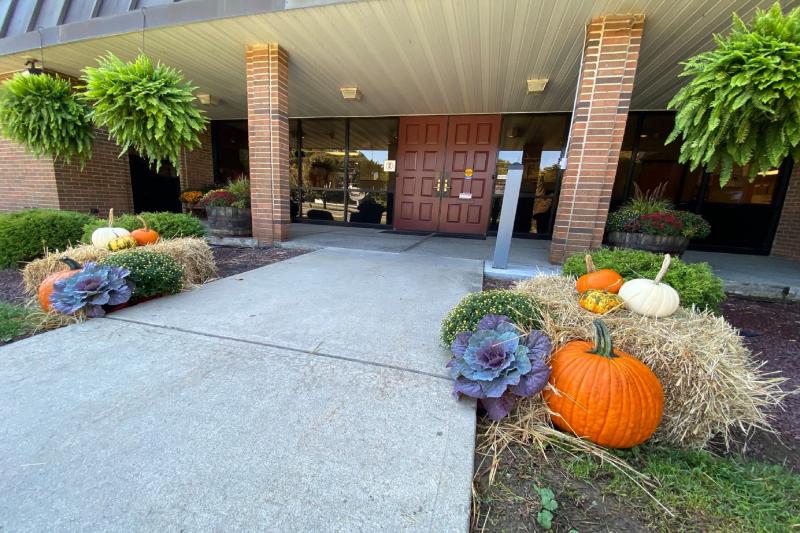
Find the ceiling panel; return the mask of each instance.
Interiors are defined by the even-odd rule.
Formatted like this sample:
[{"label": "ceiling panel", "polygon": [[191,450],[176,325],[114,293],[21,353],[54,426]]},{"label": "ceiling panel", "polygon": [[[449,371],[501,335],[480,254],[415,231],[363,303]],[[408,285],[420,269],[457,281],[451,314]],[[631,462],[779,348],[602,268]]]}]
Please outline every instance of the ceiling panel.
[{"label": "ceiling panel", "polygon": [[[143,39],[140,33],[113,36],[45,48],[45,66],[75,76],[97,56],[109,51],[131,59],[144,43],[146,53],[182,70],[203,92],[208,92],[220,100],[218,105],[204,107],[211,118],[242,118],[246,116],[244,51],[247,43],[278,42],[288,50],[290,65],[290,115],[295,117],[572,111],[585,25],[593,15],[642,11],[646,16],[643,43],[632,103],[633,109],[662,109],[680,85],[679,62],[712,45],[712,32],[727,31],[734,10],[748,18],[756,7],[768,7],[773,0],[451,0],[366,0],[357,2],[223,19],[147,31]],[[39,50],[0,58],[0,72],[20,68],[28,56],[39,56]],[[527,95],[527,78],[550,78],[546,91],[540,95]],[[339,87],[357,85],[364,95],[357,103],[342,100]],[[784,8],[796,7],[800,0],[784,1]]]}]

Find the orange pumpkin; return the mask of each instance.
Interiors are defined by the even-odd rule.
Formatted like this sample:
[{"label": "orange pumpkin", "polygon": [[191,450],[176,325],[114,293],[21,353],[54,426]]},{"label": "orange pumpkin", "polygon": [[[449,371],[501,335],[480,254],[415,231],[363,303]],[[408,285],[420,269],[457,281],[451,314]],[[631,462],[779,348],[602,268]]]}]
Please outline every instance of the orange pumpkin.
[{"label": "orange pumpkin", "polygon": [[576,282],[576,288],[579,294],[582,294],[588,290],[601,290],[615,294],[618,293],[624,282],[622,275],[611,269],[605,269],[597,270],[590,254],[586,254],[585,259],[586,269],[587,273],[579,277]]},{"label": "orange pumpkin", "polygon": [[57,281],[71,277],[75,274],[82,268],[80,264],[68,257],[64,257],[59,260],[65,263],[69,268],[69,270],[64,270],[53,273],[46,277],[39,286],[37,295],[40,305],[45,312],[49,311],[51,304],[49,299],[54,289],[54,285]]},{"label": "orange pumpkin", "polygon": [[650,369],[633,356],[612,347],[610,335],[606,326],[601,320],[594,320],[595,343],[579,340],[569,342],[556,352],[551,359],[552,372],[550,382],[557,392],[548,387],[544,392],[544,397],[551,412],[553,424],[558,428],[589,440],[602,446],[614,448],[629,448],[645,442],[656,430],[663,415],[664,396],[660,381]]},{"label": "orange pumpkin", "polygon": [[156,243],[159,239],[159,233],[149,228],[144,218],[137,215],[137,219],[142,223],[143,227],[132,231],[130,235],[135,239],[139,246]]}]

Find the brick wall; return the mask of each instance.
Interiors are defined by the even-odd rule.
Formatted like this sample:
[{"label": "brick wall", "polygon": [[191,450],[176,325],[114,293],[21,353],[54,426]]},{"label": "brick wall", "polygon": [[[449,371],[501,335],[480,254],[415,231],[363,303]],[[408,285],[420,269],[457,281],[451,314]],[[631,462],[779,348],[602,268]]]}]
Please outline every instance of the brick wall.
[{"label": "brick wall", "polygon": [[253,235],[260,243],[268,244],[287,239],[290,221],[289,210],[289,157],[288,94],[288,54],[277,43],[249,45],[246,52],[249,149]]},{"label": "brick wall", "polygon": [[59,202],[55,176],[52,160],[48,156],[38,159],[26,152],[25,148],[0,137],[0,212],[17,211],[25,208],[36,207],[59,208]]},{"label": "brick wall", "polygon": [[200,136],[201,146],[191,151],[184,151],[182,155],[181,187],[182,191],[202,188],[209,185],[213,185],[214,181],[214,174],[210,128],[207,128]]},{"label": "brick wall", "polygon": [[120,147],[109,140],[106,133],[98,130],[95,134],[92,157],[82,171],[77,163],[55,165],[55,172],[61,209],[88,212],[95,207],[103,217],[108,213],[108,209],[113,207],[116,213],[133,213],[133,205],[129,160],[126,154],[119,158]]},{"label": "brick wall", "polygon": [[793,168],[782,210],[781,216],[772,247],[771,254],[796,260],[800,260],[800,162],[795,162]]},{"label": "brick wall", "polygon": [[550,253],[550,261],[560,263],[571,254],[599,247],[601,244],[629,108],[644,23],[644,15],[607,15],[592,19],[587,28],[585,47],[567,153],[567,165],[563,176]]}]

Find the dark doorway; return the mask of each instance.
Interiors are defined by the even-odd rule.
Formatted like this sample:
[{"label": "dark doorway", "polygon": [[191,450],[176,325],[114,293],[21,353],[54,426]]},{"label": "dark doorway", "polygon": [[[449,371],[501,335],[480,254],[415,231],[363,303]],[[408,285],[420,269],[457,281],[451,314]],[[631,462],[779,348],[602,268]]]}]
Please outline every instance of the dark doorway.
[{"label": "dark doorway", "polygon": [[180,182],[174,167],[167,161],[163,162],[158,172],[139,156],[130,154],[129,158],[134,209],[135,213],[146,212],[181,212],[180,191]]}]

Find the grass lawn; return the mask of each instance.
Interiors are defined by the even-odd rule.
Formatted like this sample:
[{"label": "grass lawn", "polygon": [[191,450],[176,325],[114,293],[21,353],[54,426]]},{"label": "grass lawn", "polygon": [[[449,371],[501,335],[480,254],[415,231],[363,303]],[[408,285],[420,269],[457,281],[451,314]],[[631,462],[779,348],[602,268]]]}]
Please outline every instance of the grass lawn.
[{"label": "grass lawn", "polygon": [[537,517],[543,508],[541,489],[551,489],[558,505],[552,513],[552,530],[557,531],[769,531],[789,531],[800,527],[800,477],[779,466],[731,458],[721,458],[704,451],[681,451],[655,446],[642,447],[617,453],[639,471],[658,481],[650,492],[675,515],[670,515],[629,478],[618,470],[585,455],[576,456],[560,450],[548,449],[547,457],[531,455],[517,447],[503,460],[494,485],[489,488],[484,475],[476,484],[479,514],[474,517],[473,531],[545,531]]},{"label": "grass lawn", "polygon": [[3,302],[0,302],[0,344],[8,342],[28,332],[28,326],[26,322],[26,317],[27,313],[23,307]]}]

